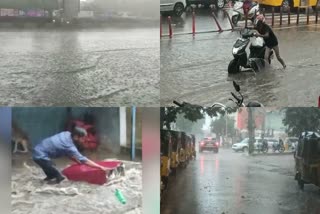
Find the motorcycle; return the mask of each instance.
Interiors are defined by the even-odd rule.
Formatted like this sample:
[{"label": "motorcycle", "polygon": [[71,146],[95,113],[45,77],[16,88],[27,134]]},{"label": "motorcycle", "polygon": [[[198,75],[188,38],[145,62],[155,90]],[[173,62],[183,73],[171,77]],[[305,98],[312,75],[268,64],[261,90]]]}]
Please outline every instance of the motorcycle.
[{"label": "motorcycle", "polygon": [[275,144],[274,142],[273,147],[273,152],[279,151],[279,153],[283,153],[285,151],[285,147],[284,147],[283,143],[279,143],[281,142]]},{"label": "motorcycle", "polygon": [[268,152],[268,143],[265,139],[259,146],[258,144],[258,152],[268,153],[266,152]]},{"label": "motorcycle", "polygon": [[[232,18],[231,17],[232,22],[235,26],[237,25],[239,21],[244,21],[246,18],[246,16],[244,12],[244,8],[243,6],[244,2],[242,1],[236,1],[233,7]],[[252,21],[253,23],[256,16],[259,15],[259,4],[255,2],[253,2],[249,10],[248,11],[247,15],[247,19]]]},{"label": "motorcycle", "polygon": [[[254,35],[253,31],[248,29],[244,29],[246,30],[242,33],[241,31],[241,37],[237,39],[233,46],[232,53],[235,58],[229,62],[228,69],[228,74],[234,74],[238,73],[242,71],[257,72],[259,71],[261,67],[265,67],[265,62],[264,57],[266,49],[265,44],[263,38],[259,37],[250,40]],[[270,53],[268,60],[270,65],[274,54],[272,49]],[[246,49],[250,42],[251,41],[251,43],[249,48],[250,52],[249,53],[249,58],[247,55]]]},{"label": "motorcycle", "polygon": [[[246,104],[244,102],[244,98],[241,92],[240,86],[234,81],[233,80],[233,85],[235,89],[240,96],[242,98],[240,98],[232,92],[231,93],[235,100],[229,98],[229,100],[235,103],[237,107],[264,107],[263,104],[257,101],[251,101]],[[192,107],[200,107],[202,106],[191,104],[186,102],[180,103],[176,101],[173,101],[173,103],[179,107],[187,107],[185,106]],[[212,107],[221,107],[225,109],[230,108],[230,107],[220,103],[215,103],[210,106]]]}]

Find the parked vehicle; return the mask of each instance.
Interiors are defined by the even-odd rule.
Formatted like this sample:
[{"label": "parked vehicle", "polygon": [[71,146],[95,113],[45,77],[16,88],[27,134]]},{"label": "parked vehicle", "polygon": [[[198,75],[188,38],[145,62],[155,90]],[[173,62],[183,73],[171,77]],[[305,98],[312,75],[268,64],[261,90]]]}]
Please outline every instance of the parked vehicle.
[{"label": "parked vehicle", "polygon": [[287,137],[285,140],[285,144],[287,144],[289,149],[292,149],[290,150],[295,151],[297,144],[299,139],[296,137]]},{"label": "parked vehicle", "polygon": [[164,189],[166,189],[168,184],[168,181],[170,173],[170,167],[171,159],[170,161],[172,149],[171,136],[170,132],[166,130],[161,130],[161,134],[160,132],[161,138],[161,181],[163,185]]},{"label": "parked vehicle", "polygon": [[272,148],[273,150],[273,152],[279,151],[278,152],[282,153],[286,150],[285,149],[284,145],[282,141],[277,141],[279,142],[274,143]]},{"label": "parked vehicle", "polygon": [[251,7],[248,12],[247,17],[246,17],[243,7],[244,2],[242,1],[236,1],[233,7],[232,18],[231,16],[232,22],[235,26],[237,25],[239,21],[243,21],[247,18],[247,20],[251,20],[252,23],[254,23],[255,18],[258,14],[259,16],[259,4],[255,2],[253,2]]},{"label": "parked vehicle", "polygon": [[223,9],[226,3],[226,1],[224,0],[187,0],[187,4],[188,6],[193,4],[194,5],[200,5],[198,4],[204,5],[205,8],[209,8],[211,4],[212,5],[216,5],[214,6],[218,9]]},{"label": "parked vehicle", "polygon": [[315,132],[303,132],[300,137],[298,143],[297,149],[294,154],[295,160],[295,165],[296,173],[295,178],[297,181],[300,188],[303,189],[305,184],[313,184],[320,187],[320,134]]},{"label": "parked vehicle", "polygon": [[232,149],[236,152],[240,151],[245,152],[247,153],[249,148],[249,138],[245,138],[245,139],[240,142],[241,143],[236,143],[232,145]]},{"label": "parked vehicle", "polygon": [[170,13],[177,17],[180,17],[184,12],[187,5],[186,0],[160,0],[160,12],[161,14]]}]

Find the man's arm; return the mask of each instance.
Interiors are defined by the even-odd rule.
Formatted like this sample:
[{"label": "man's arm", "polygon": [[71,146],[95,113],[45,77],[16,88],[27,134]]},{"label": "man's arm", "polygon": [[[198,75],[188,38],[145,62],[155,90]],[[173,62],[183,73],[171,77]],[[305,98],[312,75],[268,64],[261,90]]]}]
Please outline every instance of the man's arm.
[{"label": "man's arm", "polygon": [[261,34],[258,32],[256,32],[255,35],[257,37],[268,38],[269,36],[269,32],[264,33],[266,34]]},{"label": "man's arm", "polygon": [[89,159],[85,160],[87,161],[83,161],[83,163],[91,167],[97,168],[102,170],[105,171],[110,169],[97,164]]}]

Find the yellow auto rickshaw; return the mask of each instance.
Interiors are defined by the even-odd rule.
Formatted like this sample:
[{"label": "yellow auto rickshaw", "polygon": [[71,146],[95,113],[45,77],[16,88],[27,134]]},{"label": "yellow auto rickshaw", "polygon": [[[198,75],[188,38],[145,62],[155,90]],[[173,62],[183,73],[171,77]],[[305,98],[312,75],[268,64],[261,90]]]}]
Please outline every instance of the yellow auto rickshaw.
[{"label": "yellow auto rickshaw", "polygon": [[179,149],[178,145],[180,145],[180,132],[176,131],[170,131],[171,136],[172,148],[170,159],[171,161],[170,165],[171,169],[173,175],[176,175],[176,173],[179,161],[179,157],[178,153],[179,153],[178,147]]},{"label": "yellow auto rickshaw", "polygon": [[303,189],[305,184],[313,184],[320,187],[320,134],[315,132],[303,132],[299,139],[297,148],[294,154],[295,160],[295,165],[296,173],[295,178],[297,181],[300,188]]},{"label": "yellow auto rickshaw", "polygon": [[195,137],[194,135],[191,135],[192,141],[192,151],[193,159],[197,158],[196,157],[196,155],[195,142],[196,142]]},{"label": "yellow auto rickshaw", "polygon": [[283,7],[285,11],[286,10],[290,7],[292,10],[292,8],[296,8],[300,6],[307,6],[315,8],[317,6],[318,0],[258,0],[259,4],[268,6],[279,7]]},{"label": "yellow auto rickshaw", "polygon": [[161,181],[163,185],[164,190],[165,189],[167,188],[170,171],[170,159],[172,147],[171,140],[171,136],[169,131],[167,130],[161,130],[161,134],[160,132],[161,138]]},{"label": "yellow auto rickshaw", "polygon": [[187,137],[185,133],[183,132],[181,132],[181,146],[179,150],[179,166],[183,168],[186,168],[187,164]]}]

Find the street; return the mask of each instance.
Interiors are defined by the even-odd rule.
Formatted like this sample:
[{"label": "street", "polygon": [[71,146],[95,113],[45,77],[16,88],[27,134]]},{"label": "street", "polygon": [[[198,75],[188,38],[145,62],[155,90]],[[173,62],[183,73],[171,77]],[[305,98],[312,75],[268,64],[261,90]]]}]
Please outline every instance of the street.
[{"label": "street", "polygon": [[[161,53],[161,84],[160,88],[162,105],[172,105],[172,100],[184,101],[196,104],[207,106],[215,102],[226,103],[229,98],[231,98],[230,92],[233,91],[232,80],[234,80],[240,85],[246,101],[252,100],[256,100],[260,102],[265,106],[316,106],[320,89],[318,82],[320,78],[319,62],[318,57],[320,53],[317,45],[320,31],[320,26],[314,24],[307,26],[286,25],[281,28],[275,26],[274,31],[277,36],[279,41],[280,53],[287,65],[286,70],[283,70],[281,65],[276,58],[273,59],[270,67],[259,73],[242,73],[235,75],[228,75],[227,70],[229,62],[233,59],[232,52],[232,47],[237,38],[240,36],[238,31],[232,32],[231,31],[203,33],[202,32],[217,30],[217,26],[208,13],[196,15],[196,32],[201,32],[193,38],[191,34],[192,24],[192,17],[184,15],[181,19],[173,20],[173,39],[165,36],[161,39],[160,47]],[[227,30],[232,29],[228,20],[221,11],[217,16],[222,29]],[[167,35],[168,27],[165,16],[162,20],[163,35]]]},{"label": "street", "polygon": [[166,214],[204,213],[231,214],[280,214],[285,213],[296,214],[316,214],[320,213],[320,193],[319,188],[313,185],[306,185],[304,192],[299,189],[297,183],[294,179],[294,160],[292,154],[267,156],[263,155],[249,157],[248,155],[241,152],[236,153],[228,149],[220,149],[219,153],[215,154],[211,152],[198,153],[197,159],[190,162],[186,169],[180,169],[176,177],[170,177],[169,186],[164,199],[161,209],[161,213]]},{"label": "street", "polygon": [[160,79],[159,58],[159,41],[157,28],[115,28],[111,26],[107,28],[73,29],[53,28],[35,29],[31,28],[20,29],[2,28],[0,32],[1,47],[0,56],[0,66],[1,78],[0,83],[2,87],[0,94],[0,103],[4,106],[94,106],[117,105],[159,105],[159,83]]}]

